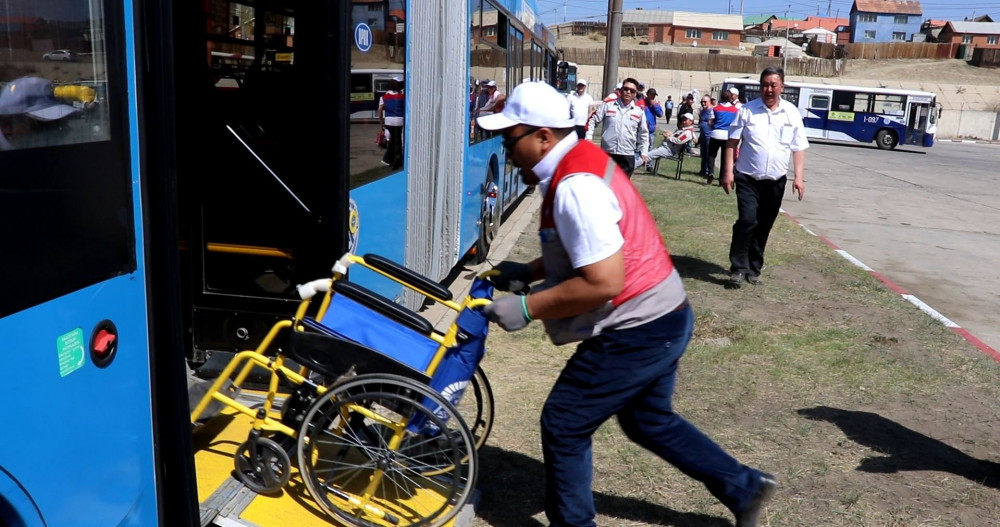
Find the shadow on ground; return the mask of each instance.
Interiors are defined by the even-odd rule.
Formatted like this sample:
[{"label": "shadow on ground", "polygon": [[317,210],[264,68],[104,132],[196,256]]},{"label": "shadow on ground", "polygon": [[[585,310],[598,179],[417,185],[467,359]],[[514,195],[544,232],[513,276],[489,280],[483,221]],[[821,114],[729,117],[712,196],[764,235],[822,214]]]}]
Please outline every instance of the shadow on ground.
[{"label": "shadow on ground", "polygon": [[675,254],[671,254],[671,258],[680,275],[686,278],[698,280],[709,283],[729,287],[729,283],[727,279],[729,273],[728,269],[721,266],[714,262],[710,262],[697,258],[684,255]]},{"label": "shadow on ground", "polygon": [[856,470],[873,473],[893,473],[903,471],[937,471],[951,473],[995,489],[1000,489],[1000,464],[974,458],[940,441],[933,439],[874,413],[819,406],[814,408],[800,409],[797,413],[812,420],[829,422],[839,427],[850,439],[882,454],[862,460]]},{"label": "shadow on ground", "polygon": [[[544,467],[542,462],[523,454],[485,445],[480,451],[480,473],[476,487],[483,494],[476,515],[495,527],[525,527],[546,525],[533,518],[544,510]],[[680,512],[639,499],[594,493],[597,514],[625,520],[629,525],[636,524],[697,527],[732,527],[732,522],[719,517],[696,513]]]}]

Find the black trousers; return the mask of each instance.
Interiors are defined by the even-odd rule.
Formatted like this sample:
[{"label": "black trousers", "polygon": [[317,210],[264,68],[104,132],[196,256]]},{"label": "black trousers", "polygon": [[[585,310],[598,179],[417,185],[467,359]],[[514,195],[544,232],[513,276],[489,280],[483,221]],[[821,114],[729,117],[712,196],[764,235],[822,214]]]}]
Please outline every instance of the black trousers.
[{"label": "black trousers", "polygon": [[738,219],[734,224],[730,252],[731,272],[737,271],[759,276],[764,264],[764,253],[770,231],[779,213],[787,178],[783,176],[779,180],[763,179],[759,180],[739,172],[734,172],[738,210]]},{"label": "black trousers", "polygon": [[586,126],[584,125],[576,125],[575,128],[578,138],[579,139],[585,139],[586,133]]},{"label": "black trousers", "polygon": [[635,154],[629,154],[624,155],[616,154],[609,154],[612,159],[620,166],[629,178],[631,178],[635,167]]}]

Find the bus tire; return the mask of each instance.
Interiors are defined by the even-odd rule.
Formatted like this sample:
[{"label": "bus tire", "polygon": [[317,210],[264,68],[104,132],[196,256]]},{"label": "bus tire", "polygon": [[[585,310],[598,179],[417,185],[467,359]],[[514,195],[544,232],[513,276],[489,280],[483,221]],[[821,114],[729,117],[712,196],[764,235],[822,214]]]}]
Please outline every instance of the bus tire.
[{"label": "bus tire", "polygon": [[[474,262],[478,264],[486,261],[489,250],[499,230],[500,214],[497,191],[493,169],[489,167],[481,192],[481,210],[479,236],[475,247]],[[493,197],[489,197],[492,191]]]},{"label": "bus tire", "polygon": [[876,134],[876,143],[878,148],[888,150],[894,149],[898,143],[898,139],[894,131],[883,129]]}]

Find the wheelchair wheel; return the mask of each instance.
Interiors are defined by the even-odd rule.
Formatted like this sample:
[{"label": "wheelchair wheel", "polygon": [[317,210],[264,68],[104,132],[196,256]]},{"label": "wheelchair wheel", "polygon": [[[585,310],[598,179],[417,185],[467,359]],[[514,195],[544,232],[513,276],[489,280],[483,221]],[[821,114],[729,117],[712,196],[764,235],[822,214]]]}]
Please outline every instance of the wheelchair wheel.
[{"label": "wheelchair wheel", "polygon": [[485,373],[481,367],[477,368],[457,408],[473,436],[476,449],[480,449],[486,442],[493,426],[494,412],[494,399],[492,390]]},{"label": "wheelchair wheel", "polygon": [[267,438],[258,437],[252,438],[240,445],[234,458],[235,470],[235,477],[251,490],[259,494],[267,494],[277,492],[288,482],[290,475],[290,460],[286,451],[276,442]]},{"label": "wheelchair wheel", "polygon": [[440,526],[453,519],[473,493],[478,464],[473,437],[456,409],[438,393],[427,386],[399,376],[374,374],[355,377],[331,388],[308,410],[298,436],[297,451],[300,473],[310,493],[325,512],[342,522],[359,527],[382,526]]}]

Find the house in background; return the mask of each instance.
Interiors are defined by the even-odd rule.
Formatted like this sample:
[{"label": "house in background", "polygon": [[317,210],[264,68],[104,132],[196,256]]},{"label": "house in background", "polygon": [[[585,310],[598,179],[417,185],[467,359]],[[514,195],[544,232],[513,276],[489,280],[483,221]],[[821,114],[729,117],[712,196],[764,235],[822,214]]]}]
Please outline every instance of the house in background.
[{"label": "house in background", "polygon": [[913,40],[913,34],[921,32],[922,14],[922,8],[918,0],[855,0],[851,10],[850,19],[851,32],[850,43],[871,42],[909,42]]},{"label": "house in background", "polygon": [[973,47],[993,49],[1000,48],[1000,23],[992,22],[948,21],[938,35],[938,41],[942,42],[972,45]]},{"label": "house in background", "polygon": [[648,24],[648,43],[661,43],[680,46],[702,46],[712,48],[740,48],[743,32],[743,17],[737,14],[733,15],[700,13],[673,11],[632,10],[624,12],[623,23],[630,19],[630,15],[641,15]]},{"label": "house in background", "polygon": [[921,26],[921,31],[925,36],[925,42],[939,42],[938,37],[941,32],[947,23],[945,20],[940,20],[926,19]]}]

